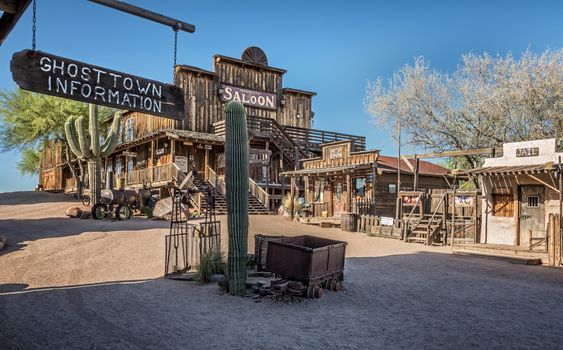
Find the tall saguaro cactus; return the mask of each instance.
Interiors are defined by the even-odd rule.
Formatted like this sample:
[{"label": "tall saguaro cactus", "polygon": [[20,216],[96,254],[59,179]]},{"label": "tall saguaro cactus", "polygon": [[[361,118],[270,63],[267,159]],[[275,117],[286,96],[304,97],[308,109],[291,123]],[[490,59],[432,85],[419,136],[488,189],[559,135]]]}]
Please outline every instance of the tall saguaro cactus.
[{"label": "tall saguaro cactus", "polygon": [[225,146],[225,175],[227,207],[227,221],[229,240],[228,263],[229,291],[231,295],[243,296],[246,292],[247,258],[248,218],[248,137],[246,115],[244,107],[240,102],[232,101],[225,106],[226,117],[225,122],[226,131]]},{"label": "tall saguaro cactus", "polygon": [[100,197],[102,176],[101,172],[102,168],[101,159],[110,155],[116,147],[119,138],[121,113],[116,113],[111,127],[104,141],[100,143],[98,109],[97,105],[89,104],[89,117],[87,125],[84,116],[72,116],[68,118],[65,124],[65,131],[68,143],[72,151],[80,160],[87,160],[90,191],[90,195],[94,204],[100,202]]}]

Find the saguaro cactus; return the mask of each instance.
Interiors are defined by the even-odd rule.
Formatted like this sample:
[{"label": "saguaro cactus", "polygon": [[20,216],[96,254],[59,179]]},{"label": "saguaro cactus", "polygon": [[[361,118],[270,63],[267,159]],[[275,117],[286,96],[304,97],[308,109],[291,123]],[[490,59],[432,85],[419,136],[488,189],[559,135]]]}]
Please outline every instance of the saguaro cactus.
[{"label": "saguaro cactus", "polygon": [[228,266],[229,290],[231,295],[243,296],[246,292],[247,258],[248,216],[248,139],[246,115],[244,107],[240,102],[232,101],[225,106],[226,117],[225,124],[226,128],[225,149],[225,175],[227,207],[227,222],[229,239]]},{"label": "saguaro cactus", "polygon": [[117,144],[120,132],[120,125],[121,113],[116,113],[111,127],[105,140],[100,143],[98,109],[96,105],[90,104],[88,126],[86,123],[84,116],[72,116],[68,118],[65,124],[65,131],[68,143],[72,151],[80,160],[87,160],[90,192],[93,204],[100,202],[101,182],[101,172],[102,168],[101,159],[110,155]]}]

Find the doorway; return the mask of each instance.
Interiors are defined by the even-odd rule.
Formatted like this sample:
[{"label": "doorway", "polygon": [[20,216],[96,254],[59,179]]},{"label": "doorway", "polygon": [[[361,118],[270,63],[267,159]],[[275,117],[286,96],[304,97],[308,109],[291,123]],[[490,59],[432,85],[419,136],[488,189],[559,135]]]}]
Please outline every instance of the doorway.
[{"label": "doorway", "polygon": [[525,246],[529,246],[531,241],[536,238],[544,238],[546,233],[545,220],[544,198],[545,190],[544,186],[532,185],[524,185],[519,187],[520,209],[520,221],[519,240],[518,245]]}]

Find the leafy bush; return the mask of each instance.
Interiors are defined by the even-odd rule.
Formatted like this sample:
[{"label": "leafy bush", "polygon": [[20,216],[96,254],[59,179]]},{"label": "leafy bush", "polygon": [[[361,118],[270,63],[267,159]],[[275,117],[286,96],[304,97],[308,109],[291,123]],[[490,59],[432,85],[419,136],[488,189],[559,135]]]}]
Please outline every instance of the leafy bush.
[{"label": "leafy bush", "polygon": [[198,284],[208,283],[210,276],[214,274],[225,274],[226,266],[224,254],[219,250],[215,250],[210,252],[206,253],[201,256],[200,263],[196,268],[197,272],[196,280]]},{"label": "leafy bush", "polygon": [[[289,210],[290,208],[291,202],[291,198],[290,194],[286,194],[282,199],[282,206]],[[297,198],[294,198],[294,211],[297,212],[301,211],[303,209],[303,205],[299,202]]]}]

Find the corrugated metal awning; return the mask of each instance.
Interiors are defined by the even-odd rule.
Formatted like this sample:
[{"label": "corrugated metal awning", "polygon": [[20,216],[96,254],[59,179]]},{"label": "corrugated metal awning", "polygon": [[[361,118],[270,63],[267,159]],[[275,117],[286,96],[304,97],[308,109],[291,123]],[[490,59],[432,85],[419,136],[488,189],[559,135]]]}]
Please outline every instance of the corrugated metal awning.
[{"label": "corrugated metal awning", "polygon": [[531,174],[536,174],[547,173],[556,171],[556,168],[552,162],[542,164],[529,165],[511,166],[501,166],[483,167],[467,170],[462,173],[463,174],[488,175],[508,175]]},{"label": "corrugated metal awning", "polygon": [[289,171],[281,173],[280,175],[285,176],[315,175],[343,174],[347,173],[351,173],[357,171],[362,171],[373,169],[373,163],[367,163],[369,164],[350,165],[346,165],[340,166],[319,168],[309,169],[305,169],[293,171]]}]

